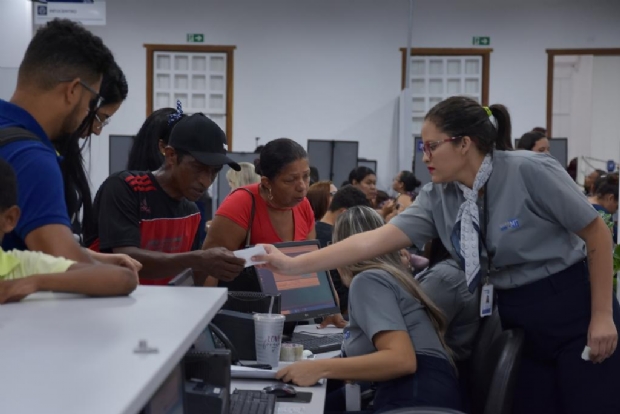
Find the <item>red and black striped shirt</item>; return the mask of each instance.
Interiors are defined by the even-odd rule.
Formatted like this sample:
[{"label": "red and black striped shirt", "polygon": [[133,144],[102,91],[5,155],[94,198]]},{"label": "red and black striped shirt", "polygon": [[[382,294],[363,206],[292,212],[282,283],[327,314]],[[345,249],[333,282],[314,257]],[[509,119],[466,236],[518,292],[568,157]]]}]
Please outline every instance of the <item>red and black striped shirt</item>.
[{"label": "red and black striped shirt", "polygon": [[[110,252],[115,248],[126,247],[136,247],[147,250],[169,253],[183,253],[197,248],[198,227],[200,222],[200,214],[196,204],[186,199],[177,200],[169,196],[161,187],[151,172],[123,171],[112,175],[104,182],[98,191],[94,201],[94,209],[96,220],[96,233],[85,237],[86,245],[95,251]],[[169,277],[155,280],[140,279],[140,284],[151,285],[165,285],[174,275]]]}]

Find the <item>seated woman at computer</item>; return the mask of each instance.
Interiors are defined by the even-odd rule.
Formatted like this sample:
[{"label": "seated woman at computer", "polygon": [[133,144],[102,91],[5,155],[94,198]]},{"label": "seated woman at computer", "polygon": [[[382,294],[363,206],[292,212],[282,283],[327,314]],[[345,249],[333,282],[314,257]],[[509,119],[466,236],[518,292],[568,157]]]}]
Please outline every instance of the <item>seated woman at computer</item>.
[{"label": "seated woman at computer", "polygon": [[[198,233],[201,218],[195,202],[201,198],[225,163],[238,170],[238,165],[226,156],[226,136],[219,126],[200,112],[186,117],[179,113],[171,115],[171,122],[177,122],[164,149],[165,161],[157,171],[124,171],[111,175],[101,186],[95,198],[94,207],[96,221],[95,232],[86,235],[86,243],[94,251],[124,253],[139,261],[143,266],[139,276],[141,284],[164,285],[184,269],[192,268],[199,284],[209,275],[232,281],[243,269],[245,261],[236,257],[224,248],[199,250]],[[182,117],[178,122],[174,117]]]},{"label": "seated woman at computer", "polygon": [[[267,143],[262,150],[256,172],[262,177],[260,183],[244,187],[230,194],[223,202],[217,211],[209,229],[203,248],[224,247],[233,251],[244,247],[248,236],[250,245],[265,243],[271,244],[290,241],[311,240],[316,238],[313,212],[306,195],[309,187],[310,169],[306,150],[292,139],[280,138]],[[226,287],[233,290],[249,290],[247,287],[250,282],[244,280],[245,274]],[[217,286],[217,280],[210,277],[206,285]]]},{"label": "seated woman at computer", "polygon": [[[5,251],[0,246],[0,304],[19,301],[29,295],[38,291],[51,291],[84,294],[94,296],[107,296],[128,295],[137,287],[137,273],[129,268],[112,265],[96,264],[98,265],[83,264],[60,257],[53,256],[40,252],[15,250]],[[20,210],[17,204],[17,185],[15,173],[9,164],[0,157],[0,244],[5,234],[14,230],[19,219]]]},{"label": "seated woman at computer", "polygon": [[[349,324],[344,333],[343,353],[346,358],[298,362],[282,369],[275,375],[279,379],[302,386],[310,386],[322,378],[351,381],[369,381],[378,383],[374,403],[374,409],[379,412],[403,407],[428,406],[461,409],[459,388],[456,372],[443,339],[445,321],[439,309],[428,298],[419,286],[402,265],[398,252],[394,252],[338,269],[342,278],[350,287],[349,300]],[[334,242],[382,227],[384,222],[380,215],[371,207],[362,206],[349,209],[338,218],[334,231]],[[337,410],[337,407],[325,407],[326,411]]]}]

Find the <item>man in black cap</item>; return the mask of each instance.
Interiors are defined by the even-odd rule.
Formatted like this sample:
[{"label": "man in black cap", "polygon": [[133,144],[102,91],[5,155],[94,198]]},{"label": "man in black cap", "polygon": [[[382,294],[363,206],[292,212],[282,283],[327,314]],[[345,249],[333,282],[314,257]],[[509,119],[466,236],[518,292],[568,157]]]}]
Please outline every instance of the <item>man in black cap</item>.
[{"label": "man in black cap", "polygon": [[165,148],[165,161],[158,171],[125,171],[113,174],[102,184],[95,198],[94,207],[97,223],[96,234],[86,235],[86,242],[94,251],[124,253],[139,261],[143,267],[139,274],[141,284],[163,285],[186,268],[193,268],[197,284],[208,275],[227,281],[234,279],[244,268],[244,260],[236,258],[231,252],[223,248],[201,250],[197,240],[200,217],[195,201],[201,198],[211,185],[224,164],[238,171],[240,167],[227,156],[227,143],[225,134],[213,121],[200,113],[184,117],[173,127],[168,144]]}]

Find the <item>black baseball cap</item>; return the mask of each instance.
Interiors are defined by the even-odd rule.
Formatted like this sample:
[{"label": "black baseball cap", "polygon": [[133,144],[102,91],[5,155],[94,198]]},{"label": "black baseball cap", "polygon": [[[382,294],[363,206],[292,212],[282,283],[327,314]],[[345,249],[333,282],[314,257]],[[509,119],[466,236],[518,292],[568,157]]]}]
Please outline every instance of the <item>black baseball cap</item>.
[{"label": "black baseball cap", "polygon": [[240,166],[226,155],[228,147],[226,135],[217,124],[202,113],[196,113],[190,116],[184,117],[172,128],[169,140],[168,145],[175,149],[182,150],[187,152],[203,165],[212,166],[218,166],[226,164],[236,171],[240,171]]}]

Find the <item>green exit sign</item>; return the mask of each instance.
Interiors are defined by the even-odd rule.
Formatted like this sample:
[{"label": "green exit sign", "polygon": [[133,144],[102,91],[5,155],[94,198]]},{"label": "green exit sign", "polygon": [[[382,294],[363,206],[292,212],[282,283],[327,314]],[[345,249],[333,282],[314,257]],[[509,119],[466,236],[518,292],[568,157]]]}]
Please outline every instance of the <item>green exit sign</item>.
[{"label": "green exit sign", "polygon": [[187,42],[192,43],[204,43],[204,34],[193,34],[189,33],[191,34],[187,34]]},{"label": "green exit sign", "polygon": [[490,37],[473,37],[473,39],[472,44],[476,46],[489,46],[490,44]]}]

